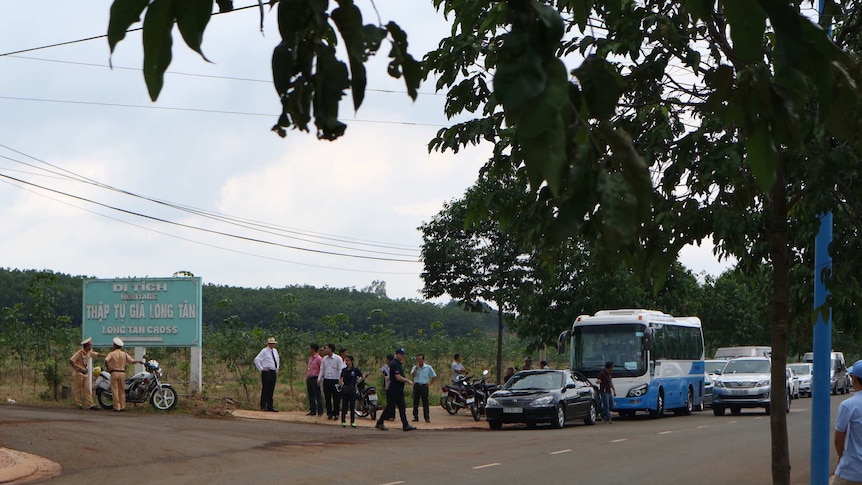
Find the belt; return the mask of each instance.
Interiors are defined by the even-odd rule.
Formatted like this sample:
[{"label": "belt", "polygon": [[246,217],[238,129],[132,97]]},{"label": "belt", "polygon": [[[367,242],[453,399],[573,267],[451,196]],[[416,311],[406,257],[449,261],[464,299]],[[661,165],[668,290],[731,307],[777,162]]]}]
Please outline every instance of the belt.
[{"label": "belt", "polygon": [[125,372],[124,368],[119,370],[109,370],[110,373],[121,372]]},{"label": "belt", "polygon": [[422,386],[426,386],[426,387],[430,384],[426,383],[415,383],[415,385]]},{"label": "belt", "polygon": [[317,380],[319,376],[315,375],[316,376],[307,376],[307,379],[313,379]]}]

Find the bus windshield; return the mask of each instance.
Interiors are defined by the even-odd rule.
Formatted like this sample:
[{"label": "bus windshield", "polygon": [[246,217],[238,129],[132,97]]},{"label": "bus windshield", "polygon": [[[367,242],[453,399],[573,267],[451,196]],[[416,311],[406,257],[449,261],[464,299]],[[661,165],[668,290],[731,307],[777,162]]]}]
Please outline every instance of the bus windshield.
[{"label": "bus windshield", "polygon": [[643,348],[644,325],[634,324],[618,324],[616,325],[587,325],[573,328],[574,348],[574,365],[573,369],[579,371],[588,377],[596,377],[607,361],[614,363],[613,376],[640,376],[646,373],[646,353]]}]

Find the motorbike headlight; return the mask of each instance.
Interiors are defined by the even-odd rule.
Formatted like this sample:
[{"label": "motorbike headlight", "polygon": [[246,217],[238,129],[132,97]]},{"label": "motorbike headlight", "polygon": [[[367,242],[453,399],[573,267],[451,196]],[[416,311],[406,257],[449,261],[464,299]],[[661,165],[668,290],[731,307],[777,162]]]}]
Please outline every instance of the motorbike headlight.
[{"label": "motorbike headlight", "polygon": [[500,402],[494,398],[488,398],[486,404],[486,406],[500,406]]},{"label": "motorbike headlight", "polygon": [[532,405],[538,406],[551,404],[553,400],[553,396],[552,395],[548,395],[548,396],[541,397],[534,400],[531,404]]},{"label": "motorbike headlight", "polygon": [[648,390],[648,385],[644,384],[631,389],[627,394],[627,397],[640,397],[646,394]]}]

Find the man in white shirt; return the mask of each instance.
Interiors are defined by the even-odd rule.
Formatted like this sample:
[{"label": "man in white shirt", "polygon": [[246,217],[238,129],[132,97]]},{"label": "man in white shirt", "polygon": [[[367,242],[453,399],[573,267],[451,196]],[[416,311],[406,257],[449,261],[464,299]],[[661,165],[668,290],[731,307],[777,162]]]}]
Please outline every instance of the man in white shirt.
[{"label": "man in white shirt", "polygon": [[466,373],[466,369],[461,362],[461,356],[458,352],[453,356],[454,360],[451,365],[453,373],[453,384],[458,384],[457,377]]},{"label": "man in white shirt", "polygon": [[335,346],[332,342],[325,346],[325,355],[321,362],[320,373],[318,377],[318,383],[322,386],[328,419],[337,419],[340,409],[339,397],[336,388],[341,375],[341,371],[345,366],[341,357],[335,353]]},{"label": "man in white shirt", "polygon": [[274,389],[276,382],[280,359],[276,347],[277,342],[275,337],[269,337],[267,341],[267,347],[263,348],[254,360],[254,365],[261,373],[261,381],[262,385],[260,401],[260,407],[261,411],[277,412],[274,408],[273,401]]}]

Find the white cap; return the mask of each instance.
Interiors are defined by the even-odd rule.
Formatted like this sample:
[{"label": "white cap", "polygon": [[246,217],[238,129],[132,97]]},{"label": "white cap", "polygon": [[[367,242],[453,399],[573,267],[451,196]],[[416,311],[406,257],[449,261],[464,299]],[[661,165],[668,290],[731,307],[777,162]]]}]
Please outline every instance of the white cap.
[{"label": "white cap", "polygon": [[92,342],[92,338],[89,337],[87,338],[81,342],[81,344],[82,346],[87,344],[91,344]]},{"label": "white cap", "polygon": [[114,337],[113,340],[113,344],[119,347],[123,347],[124,345],[124,344],[123,340],[118,337]]}]

